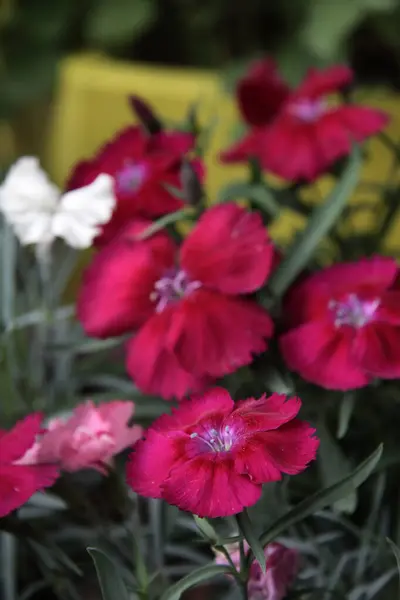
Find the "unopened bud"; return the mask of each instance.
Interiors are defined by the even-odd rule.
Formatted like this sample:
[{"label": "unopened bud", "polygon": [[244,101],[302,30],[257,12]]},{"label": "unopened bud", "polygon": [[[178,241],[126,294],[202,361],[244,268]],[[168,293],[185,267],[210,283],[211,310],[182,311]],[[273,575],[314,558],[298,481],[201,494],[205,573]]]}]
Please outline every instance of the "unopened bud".
[{"label": "unopened bud", "polygon": [[192,206],[197,206],[202,201],[203,195],[203,188],[199,178],[192,164],[188,159],[184,159],[182,163],[180,174],[180,178],[184,199],[186,203]]},{"label": "unopened bud", "polygon": [[148,134],[153,135],[158,133],[162,131],[163,127],[161,122],[155,114],[149,104],[145,101],[136,95],[131,95],[129,99],[130,104],[140,123],[144,128]]}]

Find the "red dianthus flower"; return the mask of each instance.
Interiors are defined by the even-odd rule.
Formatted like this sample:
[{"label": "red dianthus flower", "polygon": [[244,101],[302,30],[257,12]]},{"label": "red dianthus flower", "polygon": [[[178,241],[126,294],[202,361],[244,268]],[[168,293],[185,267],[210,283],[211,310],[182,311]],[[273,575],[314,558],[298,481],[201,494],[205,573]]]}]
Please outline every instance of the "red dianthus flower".
[{"label": "red dianthus flower", "polygon": [[376,377],[392,379],[400,377],[400,283],[399,270],[395,259],[377,256],[351,263],[337,264],[311,275],[289,293],[284,312],[288,325],[288,330],[280,339],[280,348],[289,368],[298,373],[305,379],[328,389],[345,390],[363,387]]},{"label": "red dianthus flower", "polygon": [[145,392],[159,394],[165,398],[184,396],[188,391],[199,390],[210,379],[223,376],[252,361],[252,356],[266,349],[266,339],[272,335],[273,325],[269,314],[254,301],[243,296],[259,289],[267,279],[272,265],[273,247],[267,236],[260,215],[230,203],[207,209],[179,250],[164,232],[147,239],[133,242],[133,235],[144,228],[144,222],[132,224],[125,233],[98,253],[84,276],[78,304],[78,315],[87,333],[95,337],[107,337],[137,330],[137,334],[127,345],[127,369],[138,386]]},{"label": "red dianthus flower", "polygon": [[147,497],[162,498],[168,502],[202,517],[221,517],[236,514],[257,502],[261,493],[262,484],[281,479],[283,473],[294,475],[304,470],[315,457],[319,442],[314,435],[315,431],[307,424],[295,418],[302,403],[296,398],[286,400],[285,396],[275,394],[268,398],[264,396],[258,400],[251,398],[235,404],[226,390],[217,388],[190,400],[184,400],[172,414],[159,417],[145,433],[145,439],[138,442],[130,458],[127,473],[129,485],[138,493]]},{"label": "red dianthus flower", "polygon": [[311,181],[326,171],[339,159],[349,154],[352,142],[361,142],[370,136],[377,133],[386,125],[388,118],[386,114],[377,110],[354,104],[340,104],[336,106],[329,106],[326,101],[328,96],[337,92],[352,82],[353,75],[352,70],[344,66],[336,66],[320,71],[311,68],[302,83],[292,91],[280,78],[275,65],[272,60],[263,60],[255,63],[244,78],[239,81],[237,92],[239,106],[244,119],[251,129],[245,137],[222,154],[223,162],[245,162],[253,157],[257,158],[264,169],[290,181],[306,180]]},{"label": "red dianthus flower", "polygon": [[[139,217],[154,218],[179,209],[183,203],[170,192],[167,186],[181,189],[180,172],[183,158],[194,147],[195,139],[192,134],[176,131],[163,131],[150,135],[137,126],[131,126],[118,133],[116,137],[105,145],[92,159],[78,163],[73,171],[67,184],[67,189],[74,189],[90,184],[101,172],[114,176],[114,188],[117,204],[111,219],[103,228],[102,233],[96,240],[97,245],[109,242],[119,230],[133,218]],[[192,163],[199,177],[203,177],[203,167],[201,161],[197,159]]]}]

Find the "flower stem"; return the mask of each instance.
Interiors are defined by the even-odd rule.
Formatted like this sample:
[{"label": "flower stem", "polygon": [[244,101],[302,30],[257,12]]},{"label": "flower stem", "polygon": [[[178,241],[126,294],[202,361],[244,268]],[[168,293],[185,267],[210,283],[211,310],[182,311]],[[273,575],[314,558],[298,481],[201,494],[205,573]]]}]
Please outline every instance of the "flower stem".
[{"label": "flower stem", "polygon": [[52,266],[51,247],[47,244],[37,245],[36,251],[36,255],[39,273],[41,301],[43,313],[43,319],[38,325],[38,354],[41,358],[39,368],[37,380],[38,390],[40,394],[44,393],[46,409],[54,403],[54,389],[52,384],[48,378],[52,376],[48,368],[48,350],[49,346],[52,341],[54,320],[53,315],[52,271]]}]

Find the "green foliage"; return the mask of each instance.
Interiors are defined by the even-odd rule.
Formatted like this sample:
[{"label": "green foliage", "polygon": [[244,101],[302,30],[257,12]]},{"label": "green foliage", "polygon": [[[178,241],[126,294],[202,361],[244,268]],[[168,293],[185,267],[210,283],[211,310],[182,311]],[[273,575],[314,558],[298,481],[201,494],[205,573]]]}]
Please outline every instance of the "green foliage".
[{"label": "green foliage", "polygon": [[370,13],[390,11],[396,7],[396,0],[353,0],[332,2],[331,0],[311,0],[305,24],[301,32],[301,38],[304,43],[315,55],[327,60],[335,60],[341,48],[354,30]]},{"label": "green foliage", "polygon": [[96,548],[88,548],[88,552],[92,558],[95,565],[102,593],[103,600],[115,600],[116,597],[119,600],[132,600],[131,596],[126,587],[122,579],[117,565],[111,560],[107,554]]},{"label": "green foliage", "polygon": [[290,285],[305,267],[315,252],[317,247],[321,241],[334,226],[342,213],[348,201],[350,195],[357,185],[361,163],[361,153],[359,148],[354,148],[346,169],[336,187],[325,202],[315,210],[305,229],[292,246],[289,254],[274,273],[269,283],[269,287],[275,296],[282,296]]},{"label": "green foliage", "polygon": [[85,38],[88,44],[106,48],[110,48],[123,45],[130,42],[146,31],[156,18],[157,10],[156,3],[152,0],[97,0],[90,13],[85,31]]}]

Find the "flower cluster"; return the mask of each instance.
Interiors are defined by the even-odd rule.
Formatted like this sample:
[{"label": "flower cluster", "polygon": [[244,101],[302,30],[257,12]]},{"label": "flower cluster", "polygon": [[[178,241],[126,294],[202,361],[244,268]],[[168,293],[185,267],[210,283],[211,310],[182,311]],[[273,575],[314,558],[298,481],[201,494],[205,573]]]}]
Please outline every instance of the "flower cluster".
[{"label": "flower cluster", "polygon": [[[21,158],[10,170],[0,188],[0,209],[23,245],[34,244],[48,252],[57,236],[76,249],[96,246],[81,282],[77,303],[77,316],[87,336],[98,338],[128,336],[124,347],[126,370],[139,391],[179,402],[178,407],[160,416],[145,430],[131,423],[135,408],[133,402],[116,400],[96,406],[91,400],[77,406],[69,415],[43,420],[43,415],[34,412],[9,431],[0,431],[0,518],[18,508],[36,492],[52,486],[61,473],[91,468],[107,476],[115,456],[128,447],[131,451],[126,474],[128,486],[143,497],[161,499],[203,518],[234,516],[258,502],[264,485],[303,472],[316,457],[319,443],[314,427],[298,418],[302,401],[276,393],[235,401],[219,380],[247,366],[243,378],[256,376],[271,356],[306,381],[331,390],[350,390],[367,386],[372,380],[400,378],[400,272],[395,260],[377,255],[352,262],[336,264],[310,274],[293,273],[301,276],[281,299],[274,296],[272,278],[283,256],[272,242],[261,213],[251,201],[241,206],[232,199],[208,207],[202,197],[185,213],[193,220],[188,234],[182,237],[178,228],[168,229],[176,215],[169,214],[184,206],[187,189],[182,173],[188,168],[199,191],[206,172],[201,159],[195,156],[196,140],[192,133],[164,129],[140,98],[132,102],[150,127],[128,126],[94,156],[74,166],[64,194],[51,183],[34,157]],[[262,169],[294,182],[309,181],[328,171],[359,142],[382,130],[388,118],[374,109],[342,102],[328,104],[328,98],[350,84],[353,73],[342,65],[321,71],[311,70],[297,89],[289,89],[270,60],[257,62],[238,84],[238,105],[250,129],[245,137],[222,154],[222,162],[255,162]],[[250,566],[247,590],[249,600],[283,600],[298,571],[298,554],[276,542],[265,547],[266,573],[255,560]],[[239,567],[238,547],[228,548],[233,564]],[[227,559],[217,554],[216,563],[225,564]],[[240,383],[232,395],[240,395]]]}]

